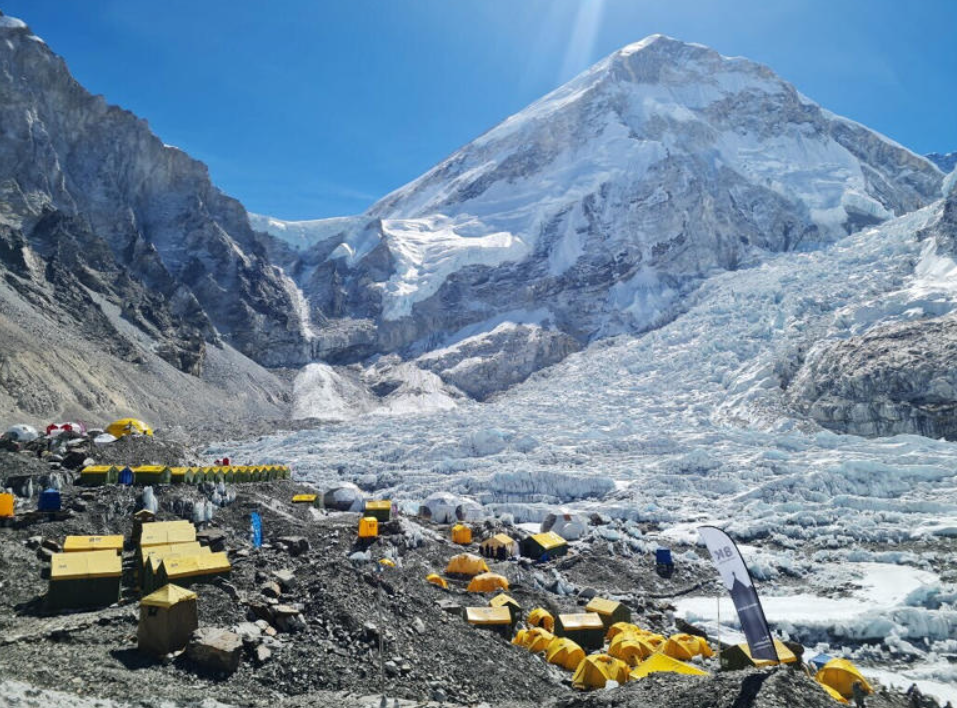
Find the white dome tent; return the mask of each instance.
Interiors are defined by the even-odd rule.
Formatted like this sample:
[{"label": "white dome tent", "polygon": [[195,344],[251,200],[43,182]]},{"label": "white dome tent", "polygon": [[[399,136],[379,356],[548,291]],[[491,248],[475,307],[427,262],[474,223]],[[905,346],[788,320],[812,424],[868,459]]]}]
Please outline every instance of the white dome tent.
[{"label": "white dome tent", "polygon": [[6,430],[5,434],[13,438],[19,442],[30,442],[37,439],[39,435],[38,431],[31,426],[24,424],[18,424],[12,426]]},{"label": "white dome tent", "polygon": [[457,520],[456,509],[460,502],[459,498],[448,492],[435,492],[427,498],[422,504],[419,512],[420,516],[430,519],[437,523],[452,523]]},{"label": "white dome tent", "polygon": [[553,531],[563,538],[570,541],[579,539],[586,533],[588,524],[586,519],[580,515],[569,513],[549,513],[541,525],[541,532]]}]

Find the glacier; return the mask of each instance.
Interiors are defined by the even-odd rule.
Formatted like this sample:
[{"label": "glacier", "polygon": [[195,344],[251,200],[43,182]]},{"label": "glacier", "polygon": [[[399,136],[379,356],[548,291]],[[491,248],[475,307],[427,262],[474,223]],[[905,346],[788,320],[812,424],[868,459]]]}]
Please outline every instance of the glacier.
[{"label": "glacier", "polygon": [[[762,582],[777,629],[821,648],[833,647],[867,666],[895,661],[894,681],[917,681],[928,693],[949,697],[940,657],[952,655],[957,589],[939,576],[940,554],[957,529],[957,443],[909,434],[869,439],[825,430],[791,406],[787,390],[801,361],[814,346],[864,333],[890,320],[915,321],[955,313],[957,293],[951,286],[949,256],[943,256],[921,235],[941,220],[943,201],[875,227],[865,229],[816,249],[773,256],[750,268],[715,274],[704,281],[677,317],[655,330],[603,339],[482,404],[465,399],[449,410],[396,417],[367,416],[336,424],[218,445],[240,458],[290,463],[299,479],[321,488],[352,480],[378,496],[390,496],[409,511],[437,491],[480,501],[488,512],[535,528],[551,514],[603,514],[617,521],[617,528],[590,532],[594,542],[618,544],[628,553],[650,553],[662,545],[675,547],[678,560],[707,573],[707,562],[691,549],[698,524],[717,523],[742,543],[754,576]],[[705,618],[714,598],[679,601],[678,613]],[[858,589],[847,600],[834,597],[831,588],[842,585]],[[725,618],[721,636],[734,637],[733,622]],[[659,531],[644,534],[635,524],[650,524]]]}]

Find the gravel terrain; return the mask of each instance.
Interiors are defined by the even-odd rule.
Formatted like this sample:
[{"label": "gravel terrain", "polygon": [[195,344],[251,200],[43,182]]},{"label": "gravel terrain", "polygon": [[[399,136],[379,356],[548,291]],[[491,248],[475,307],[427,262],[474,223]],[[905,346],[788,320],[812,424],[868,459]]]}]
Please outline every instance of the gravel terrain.
[{"label": "gravel terrain", "polygon": [[[483,605],[488,598],[466,592],[464,580],[452,580],[446,592],[423,581],[427,572],[442,572],[449,557],[464,550],[476,551],[478,540],[503,529],[519,536],[525,532],[498,522],[475,526],[475,542],[468,549],[451,544],[448,527],[405,516],[382,526],[380,538],[367,550],[356,545],[357,514],[326,511],[291,503],[291,495],[308,489],[290,480],[229,486],[236,500],[216,511],[209,529],[221,531],[233,565],[231,576],[197,585],[200,627],[231,628],[245,634],[242,662],[232,675],[208,670],[182,655],[157,662],[136,649],[138,595],[132,584],[132,552],[128,550],[122,602],[104,609],[52,615],[44,608],[45,564],[36,548],[40,539],[61,542],[67,534],[130,533],[142,490],[115,486],[91,489],[62,486],[67,518],[0,530],[0,674],[8,705],[147,706],[249,706],[378,705],[380,687],[378,629],[384,628],[384,690],[402,706],[431,704],[587,708],[603,706],[833,706],[817,685],[790,669],[718,674],[705,678],[653,678],[612,691],[583,695],[570,688],[571,675],[488,632],[472,628],[442,605]],[[593,593],[618,597],[632,608],[637,623],[660,632],[677,632],[669,599],[711,582],[692,566],[669,579],[658,578],[644,557],[610,556],[599,542],[539,567],[521,559],[489,564],[509,579],[513,596],[528,610],[541,604],[555,612],[579,610]],[[201,488],[175,485],[156,488],[160,519],[172,519],[205,494]],[[265,544],[257,550],[248,541],[248,513],[255,508],[263,518]],[[901,696],[878,695],[867,702],[876,707],[905,705]],[[382,557],[394,558],[399,566],[376,573]],[[288,607],[293,619],[276,620],[277,604]],[[371,561],[355,560],[354,553],[368,550]],[[0,451],[0,468],[14,456]]]}]

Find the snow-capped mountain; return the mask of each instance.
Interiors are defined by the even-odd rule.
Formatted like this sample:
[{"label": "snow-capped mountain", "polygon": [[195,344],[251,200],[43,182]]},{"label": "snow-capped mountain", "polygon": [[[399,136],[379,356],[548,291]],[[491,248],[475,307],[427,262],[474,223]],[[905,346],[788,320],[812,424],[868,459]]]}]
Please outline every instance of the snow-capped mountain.
[{"label": "snow-capped mountain", "polygon": [[[424,175],[382,199],[361,218],[292,223],[258,216],[252,223],[300,249],[287,269],[298,282],[318,322],[316,354],[333,362],[355,361],[379,352],[398,352],[407,357],[441,347],[443,363],[431,369],[447,381],[474,356],[455,347],[510,323],[509,337],[500,328],[495,338],[515,350],[530,346],[535,366],[551,363],[600,336],[659,327],[686,306],[687,297],[708,274],[755,265],[769,254],[812,246],[921,207],[939,196],[942,174],[934,164],[860,125],[825,111],[767,68],[745,59],[725,57],[705,47],[656,35],[622,49],[459,150]],[[519,366],[508,377],[485,385],[482,395],[526,377],[535,367]]]},{"label": "snow-capped mountain", "polygon": [[924,156],[938,166],[943,172],[948,173],[953,172],[957,167],[957,151],[946,153],[933,152]]},{"label": "snow-capped mountain", "polygon": [[[0,267],[3,271],[1,330],[25,346],[3,353],[2,370],[32,374],[7,377],[5,408],[39,413],[77,404],[79,410],[115,407],[112,382],[128,378],[123,405],[139,397],[160,412],[163,396],[177,400],[208,373],[224,391],[250,380],[270,405],[282,404],[285,386],[257,366],[305,368],[290,388],[295,416],[449,408],[467,396],[484,399],[608,335],[653,330],[694,304],[691,295],[712,274],[752,267],[776,252],[801,250],[920,207],[938,197],[943,175],[933,164],[870,130],[824,111],[764,66],[657,35],[623,49],[462,148],[418,179],[384,198],[363,215],[296,223],[252,215],[210,183],[205,166],[159,140],[140,119],[86,92],[70,75],[64,63],[20,21],[5,17],[0,34]],[[89,357],[56,361],[37,333],[65,330],[120,373],[87,384],[89,395],[72,385]],[[64,378],[57,395],[21,394],[39,389],[44,369]],[[132,383],[146,364],[151,383],[142,390]],[[26,312],[27,320],[4,317],[4,312]],[[359,361],[359,370],[335,369]]]}]

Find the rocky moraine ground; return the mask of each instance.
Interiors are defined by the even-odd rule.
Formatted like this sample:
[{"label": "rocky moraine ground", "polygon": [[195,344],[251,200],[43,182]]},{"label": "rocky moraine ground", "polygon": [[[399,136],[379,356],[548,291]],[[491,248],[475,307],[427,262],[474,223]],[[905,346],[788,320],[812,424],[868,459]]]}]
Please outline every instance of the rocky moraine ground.
[{"label": "rocky moraine ground", "polygon": [[[477,541],[501,530],[522,538],[528,531],[496,518],[475,525],[475,542],[468,547],[452,544],[448,526],[405,515],[381,526],[381,536],[368,550],[357,545],[358,514],[330,511],[292,502],[293,495],[311,490],[293,480],[229,485],[235,501],[216,509],[204,541],[226,548],[233,568],[229,575],[197,586],[200,627],[228,628],[243,637],[242,662],[233,674],[212,670],[184,654],[159,661],[137,651],[138,594],[132,576],[132,551],[125,552],[122,601],[104,609],[54,614],[44,604],[50,556],[69,534],[131,534],[133,513],[141,506],[142,488],[75,486],[75,472],[55,461],[41,460],[31,451],[0,451],[0,484],[19,492],[18,513],[35,508],[37,490],[52,483],[60,484],[65,512],[54,520],[24,518],[0,528],[0,677],[7,705],[148,706],[379,705],[380,689],[400,705],[605,707],[610,706],[833,706],[833,701],[801,670],[782,668],[717,673],[713,658],[700,664],[713,675],[697,677],[659,675],[612,690],[585,694],[571,688],[571,674],[487,631],[471,628],[456,613],[456,607],[485,605],[490,597],[466,592],[464,581],[451,580],[447,592],[424,581],[427,573],[442,573],[450,556],[466,550],[477,552]],[[715,575],[699,549],[671,543],[680,564],[672,578],[658,577],[648,554],[626,553],[628,530],[608,517],[593,516],[594,530],[565,557],[537,565],[526,559],[490,562],[491,570],[509,578],[511,595],[527,610],[541,605],[554,613],[578,610],[595,594],[620,600],[632,609],[636,623],[666,635],[689,628],[674,612],[677,598],[714,591]],[[188,463],[199,458],[185,445],[148,439],[122,439],[98,454],[105,461]],[[186,485],[156,486],[160,521],[185,516],[213,490]],[[905,695],[881,689],[866,704],[875,708],[910,705]],[[255,510],[262,516],[265,541],[260,549],[250,544],[249,512]],[[648,539],[658,538],[658,528],[645,524],[639,531]],[[395,558],[396,567],[382,569],[377,559]],[[380,631],[384,647],[380,674],[378,647]]]}]

